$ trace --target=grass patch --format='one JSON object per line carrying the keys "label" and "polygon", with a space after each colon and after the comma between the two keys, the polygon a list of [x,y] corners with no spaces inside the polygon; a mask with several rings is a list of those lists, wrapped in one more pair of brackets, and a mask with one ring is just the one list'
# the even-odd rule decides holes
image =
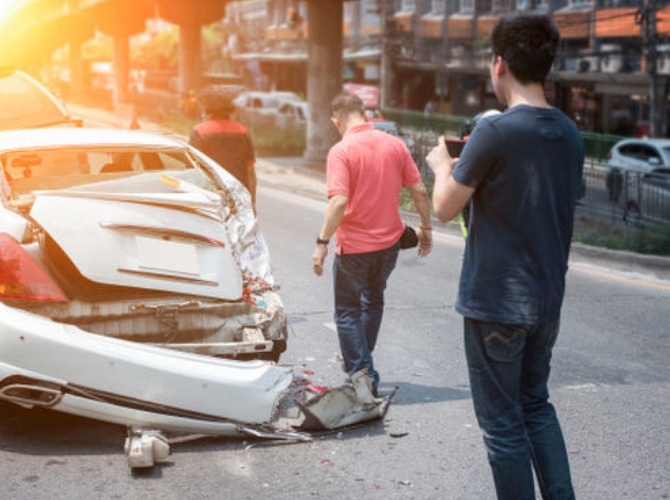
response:
{"label": "grass patch", "polygon": [[248,127],[253,143],[255,152],[257,156],[301,156],[306,148],[306,135],[304,131],[290,130],[286,130],[265,127],[261,128]]}
{"label": "grass patch", "polygon": [[597,222],[585,220],[575,220],[575,226],[573,240],[588,245],[606,248],[614,250],[623,250],[643,254],[666,256],[670,255],[670,228],[650,225],[638,227],[617,227]]}
{"label": "grass patch", "polygon": [[[416,210],[413,199],[410,192],[408,188],[403,188],[400,194],[400,198],[399,205],[401,211],[416,212]],[[429,197],[432,197],[432,193],[434,181],[431,179],[422,179],[425,185],[429,195]],[[431,215],[433,215],[432,202],[431,203]]]}

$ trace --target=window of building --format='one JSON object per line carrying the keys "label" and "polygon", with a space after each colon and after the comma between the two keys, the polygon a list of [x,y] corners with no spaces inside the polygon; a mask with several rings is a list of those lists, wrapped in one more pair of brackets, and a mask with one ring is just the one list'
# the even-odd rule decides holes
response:
{"label": "window of building", "polygon": [[597,5],[598,8],[607,8],[628,7],[638,7],[640,3],[640,0],[598,0]]}
{"label": "window of building", "polygon": [[506,11],[510,10],[510,0],[493,0],[492,3],[492,11],[495,12]]}
{"label": "window of building", "polygon": [[516,6],[516,10],[521,11],[539,10],[546,11],[547,9],[547,0],[517,0]]}
{"label": "window of building", "polygon": [[569,0],[569,6],[573,7],[590,7],[591,1],[592,0]]}
{"label": "window of building", "polygon": [[359,5],[349,2],[345,2],[344,5],[343,16],[345,21],[349,21],[353,19],[353,11],[354,7],[358,9]]}
{"label": "window of building", "polygon": [[474,11],[474,0],[460,0],[460,7],[459,12],[464,13],[473,13]]}
{"label": "window of building", "polygon": [[416,0],[402,0],[401,6],[401,10],[403,11],[407,11],[414,12],[416,8]]}
{"label": "window of building", "polygon": [[445,14],[446,10],[446,1],[444,0],[432,0],[432,2],[431,13],[436,16],[442,16]]}

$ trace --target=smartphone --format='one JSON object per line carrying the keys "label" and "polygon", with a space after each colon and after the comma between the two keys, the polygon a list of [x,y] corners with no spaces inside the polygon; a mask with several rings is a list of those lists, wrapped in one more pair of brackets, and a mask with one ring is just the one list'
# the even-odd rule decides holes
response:
{"label": "smartphone", "polygon": [[459,157],[461,153],[466,142],[466,140],[460,139],[454,139],[444,138],[444,141],[450,156],[453,158]]}

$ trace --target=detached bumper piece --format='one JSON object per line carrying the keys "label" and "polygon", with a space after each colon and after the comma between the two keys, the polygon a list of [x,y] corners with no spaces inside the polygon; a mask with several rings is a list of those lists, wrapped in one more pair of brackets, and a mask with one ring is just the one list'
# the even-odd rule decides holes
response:
{"label": "detached bumper piece", "polygon": [[130,468],[147,468],[166,461],[170,453],[170,442],[163,433],[188,434],[281,440],[309,441],[312,437],[305,432],[335,429],[383,418],[389,402],[372,396],[366,377],[352,378],[352,383],[309,397],[295,398],[290,389],[297,383],[293,367],[260,361],[237,361],[193,354],[85,333],[73,326],[60,324],[4,306],[0,302],[0,398],[26,408],[40,407],[128,427],[129,433],[124,446]]}

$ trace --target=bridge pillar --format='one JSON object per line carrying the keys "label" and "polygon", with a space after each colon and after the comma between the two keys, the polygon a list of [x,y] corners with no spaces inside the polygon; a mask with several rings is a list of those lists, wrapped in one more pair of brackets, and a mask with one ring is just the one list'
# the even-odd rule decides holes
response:
{"label": "bridge pillar", "polygon": [[202,25],[211,23],[223,18],[225,14],[224,3],[220,0],[192,0],[188,3],[181,0],[157,0],[158,9],[160,16],[172,23],[178,24],[180,28],[179,49],[179,89],[182,93],[191,90],[198,90],[201,85],[201,29]]}
{"label": "bridge pillar", "polygon": [[307,80],[307,91],[310,103],[310,110],[307,129],[307,148],[303,157],[308,164],[325,164],[329,148],[339,140],[339,133],[330,120],[331,114],[331,101],[342,91],[343,35],[342,31],[343,5],[342,0],[309,0],[308,5],[309,34],[308,45]]}

